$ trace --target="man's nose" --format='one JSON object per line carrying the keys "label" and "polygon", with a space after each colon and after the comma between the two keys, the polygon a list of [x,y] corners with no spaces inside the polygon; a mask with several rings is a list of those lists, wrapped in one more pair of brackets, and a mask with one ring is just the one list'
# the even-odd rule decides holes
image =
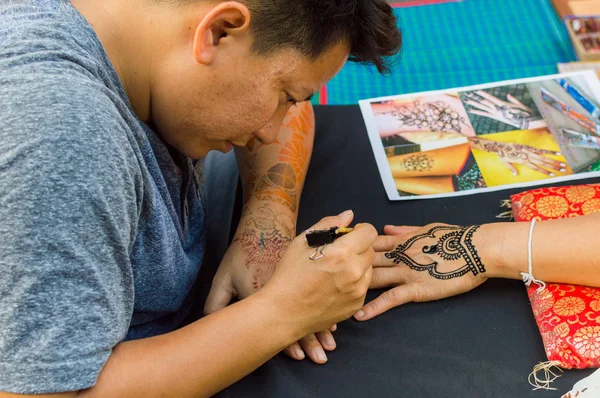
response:
{"label": "man's nose", "polygon": [[273,142],[277,137],[281,128],[284,119],[287,113],[287,108],[283,108],[282,110],[278,110],[267,124],[257,131],[256,136],[265,144],[269,144]]}

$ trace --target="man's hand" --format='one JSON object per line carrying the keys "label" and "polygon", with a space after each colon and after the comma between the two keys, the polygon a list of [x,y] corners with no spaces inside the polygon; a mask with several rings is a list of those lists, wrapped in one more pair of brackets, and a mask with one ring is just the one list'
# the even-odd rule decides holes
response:
{"label": "man's hand", "polygon": [[295,235],[295,226],[293,220],[283,211],[279,212],[276,205],[262,203],[254,210],[247,210],[242,220],[234,238],[223,259],[215,276],[205,307],[205,313],[209,314],[225,307],[235,297],[242,299],[259,290],[270,278],[275,267],[282,257]]}
{"label": "man's hand", "polygon": [[430,224],[424,227],[385,226],[386,235],[378,237],[374,244],[375,256],[374,264],[375,270],[370,288],[392,287],[374,300],[365,305],[354,317],[359,320],[364,321],[381,314],[394,307],[410,302],[420,302],[440,299],[466,292],[481,284],[487,279],[485,267],[473,242],[473,238],[477,233],[479,226],[462,227],[443,224]]}
{"label": "man's hand", "polygon": [[[267,283],[276,267],[287,249],[294,236],[294,226],[292,220],[283,213],[276,212],[274,205],[261,204],[256,211],[248,211],[243,219],[231,245],[228,249],[213,280],[212,286],[204,308],[205,314],[213,313],[227,306],[233,298],[242,299],[249,296],[261,288]],[[324,350],[333,351],[336,346],[332,333],[337,329],[335,325],[319,333],[308,335],[283,351],[293,359],[302,360],[307,354],[315,363],[324,363],[328,360]]]}
{"label": "man's hand", "polygon": [[[309,247],[304,233],[298,236],[291,244],[269,282],[259,294],[268,293],[277,300],[278,304],[301,323],[311,325],[307,333],[328,329],[328,325],[335,324],[353,315],[364,303],[365,295],[372,278],[374,254],[372,246],[377,234],[373,226],[368,224],[357,224],[353,231],[339,238],[324,248],[323,257],[312,262],[309,258],[314,249]],[[322,229],[334,226],[347,227],[354,216],[350,211],[335,217],[326,217],[312,228]]]}

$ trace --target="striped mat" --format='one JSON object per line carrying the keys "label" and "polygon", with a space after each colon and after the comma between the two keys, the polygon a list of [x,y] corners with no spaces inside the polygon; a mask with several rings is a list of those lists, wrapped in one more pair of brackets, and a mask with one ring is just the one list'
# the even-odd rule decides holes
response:
{"label": "striped mat", "polygon": [[[372,97],[448,88],[555,73],[557,63],[573,61],[575,57],[566,31],[552,8],[549,0],[467,0],[441,3],[437,0],[429,0],[437,3],[415,7],[399,7],[395,8],[403,34],[404,45],[390,76],[380,76],[374,68],[350,63],[314,98],[313,102],[323,104],[356,104],[358,100]],[[390,2],[397,7],[411,3],[394,2]]]}

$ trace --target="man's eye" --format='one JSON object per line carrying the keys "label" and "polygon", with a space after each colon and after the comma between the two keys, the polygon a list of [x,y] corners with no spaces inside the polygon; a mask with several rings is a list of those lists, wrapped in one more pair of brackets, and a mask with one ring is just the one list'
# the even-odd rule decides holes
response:
{"label": "man's eye", "polygon": [[296,105],[297,103],[297,101],[296,101],[288,95],[286,95],[286,103],[293,105]]}

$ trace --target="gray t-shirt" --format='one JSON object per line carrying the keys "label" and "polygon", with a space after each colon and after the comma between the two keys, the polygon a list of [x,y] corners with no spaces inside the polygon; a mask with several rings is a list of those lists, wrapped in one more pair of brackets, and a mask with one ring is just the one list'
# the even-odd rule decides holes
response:
{"label": "gray t-shirt", "polygon": [[2,0],[0,4],[0,390],[19,393],[48,393],[83,389],[94,385],[114,346],[122,341],[158,335],[179,328],[190,307],[189,293],[199,271],[204,251],[204,215],[195,168],[199,165],[170,148],[146,125],[136,117],[115,71],[92,28],[67,0]]}

